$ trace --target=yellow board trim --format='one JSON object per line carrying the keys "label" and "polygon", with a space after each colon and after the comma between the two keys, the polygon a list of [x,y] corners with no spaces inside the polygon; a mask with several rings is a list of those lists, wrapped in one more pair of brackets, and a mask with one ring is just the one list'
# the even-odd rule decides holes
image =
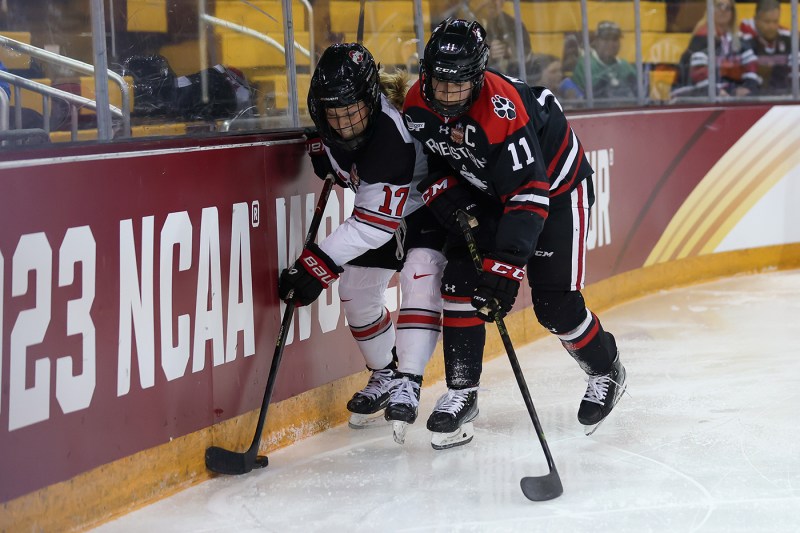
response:
{"label": "yellow board trim", "polygon": [[[78,531],[101,524],[211,478],[204,465],[204,449],[212,444],[243,450],[249,445],[258,414],[257,410],[81,474],[67,481],[53,485],[3,504],[0,514],[0,531]],[[741,274],[800,268],[800,243],[712,254],[658,264],[617,275],[587,287],[583,292],[589,307],[598,312],[654,292]],[[261,447],[261,453],[267,453],[344,422],[348,414],[344,407],[352,392],[361,388],[366,380],[366,373],[358,373],[275,404],[270,407]],[[530,307],[508,316],[506,324],[514,343],[520,347],[549,334],[537,322]],[[440,344],[426,370],[425,384],[433,384],[445,376]],[[486,360],[505,355],[502,343],[493,327],[487,330]]]}

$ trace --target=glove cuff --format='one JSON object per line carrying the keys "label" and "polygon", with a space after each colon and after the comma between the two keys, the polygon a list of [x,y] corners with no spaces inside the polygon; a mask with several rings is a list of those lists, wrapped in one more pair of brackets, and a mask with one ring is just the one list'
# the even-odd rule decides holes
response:
{"label": "glove cuff", "polygon": [[322,137],[315,137],[309,138],[306,142],[306,150],[310,156],[320,156],[324,155],[327,156],[324,143]]}
{"label": "glove cuff", "polygon": [[524,279],[525,272],[524,267],[518,266],[488,257],[483,259],[482,267],[484,272],[488,272],[493,274],[520,282]]}
{"label": "glove cuff", "polygon": [[428,182],[424,188],[420,189],[422,193],[422,199],[426,205],[430,206],[433,201],[443,193],[448,190],[459,186],[458,182],[454,176],[447,176]]}
{"label": "glove cuff", "polygon": [[298,260],[308,272],[321,282],[322,286],[326,288],[338,278],[343,269],[340,267],[314,243],[310,243],[303,251]]}

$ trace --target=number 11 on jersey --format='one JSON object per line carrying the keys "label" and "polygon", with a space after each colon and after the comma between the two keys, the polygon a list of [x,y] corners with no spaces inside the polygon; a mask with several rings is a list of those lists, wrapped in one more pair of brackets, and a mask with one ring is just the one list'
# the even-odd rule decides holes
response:
{"label": "number 11 on jersey", "polygon": [[[507,146],[507,148],[511,154],[513,161],[512,171],[516,171],[523,168],[523,164],[520,163],[519,158],[515,144],[512,143]],[[532,164],[534,162],[534,158],[532,154],[526,138],[522,137],[517,143],[521,146],[525,153],[526,158],[525,162],[525,166]]]}

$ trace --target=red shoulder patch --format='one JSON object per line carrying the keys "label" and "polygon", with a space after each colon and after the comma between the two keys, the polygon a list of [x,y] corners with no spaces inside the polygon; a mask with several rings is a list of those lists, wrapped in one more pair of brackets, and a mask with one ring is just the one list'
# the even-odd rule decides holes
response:
{"label": "red shoulder patch", "polygon": [[497,74],[486,71],[484,84],[478,99],[471,107],[468,114],[477,121],[486,134],[490,144],[498,144],[503,142],[513,133],[527,125],[530,119],[520,95],[512,84]]}

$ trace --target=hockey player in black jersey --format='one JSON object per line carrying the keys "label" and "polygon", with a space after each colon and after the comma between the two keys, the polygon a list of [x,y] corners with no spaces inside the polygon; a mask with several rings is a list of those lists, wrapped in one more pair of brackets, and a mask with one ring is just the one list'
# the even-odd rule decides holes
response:
{"label": "hockey player in black jersey", "polygon": [[[421,146],[403,126],[399,108],[403,103],[390,100],[383,92],[392,93],[392,76],[381,76],[369,51],[358,43],[333,44],[323,52],[312,78],[308,98],[308,109],[321,137],[310,137],[307,146],[316,174],[322,178],[332,172],[339,184],[355,192],[354,213],[318,245],[311,243],[292,267],[280,273],[279,296],[285,300],[292,289],[298,305],[307,305],[317,299],[323,289],[338,280],[340,298],[352,333],[372,373],[366,386],[347,403],[351,427],[358,428],[373,424],[382,414],[395,425],[395,439],[402,444],[407,424],[416,420],[423,371],[439,337],[442,301],[439,288],[445,260],[441,250],[446,234],[432,214],[424,207],[416,185],[428,172]],[[392,275],[401,268],[400,281],[402,296],[396,331],[383,296]]]}
{"label": "hockey player in black jersey", "polygon": [[[577,415],[589,434],[609,414],[625,387],[625,374],[613,335],[605,331],[596,315],[586,308],[581,292],[585,277],[585,242],[590,208],[594,200],[591,167],[554,94],[544,87],[530,87],[518,80],[487,69],[488,49],[480,23],[448,18],[433,31],[420,63],[419,80],[409,89],[404,106],[404,118],[410,133],[425,146],[429,164],[429,176],[420,186],[425,202],[461,246],[451,245],[447,253],[448,263],[443,278],[444,316],[443,339],[448,389],[428,421],[429,429],[442,434],[438,440],[448,446],[469,442],[472,434],[461,427],[477,415],[477,396],[485,334],[485,322],[504,315],[512,309],[526,266],[537,320],[557,337],[588,376],[588,386]],[[454,213],[460,208],[479,220],[476,236],[483,255],[483,273],[475,273]]]}

